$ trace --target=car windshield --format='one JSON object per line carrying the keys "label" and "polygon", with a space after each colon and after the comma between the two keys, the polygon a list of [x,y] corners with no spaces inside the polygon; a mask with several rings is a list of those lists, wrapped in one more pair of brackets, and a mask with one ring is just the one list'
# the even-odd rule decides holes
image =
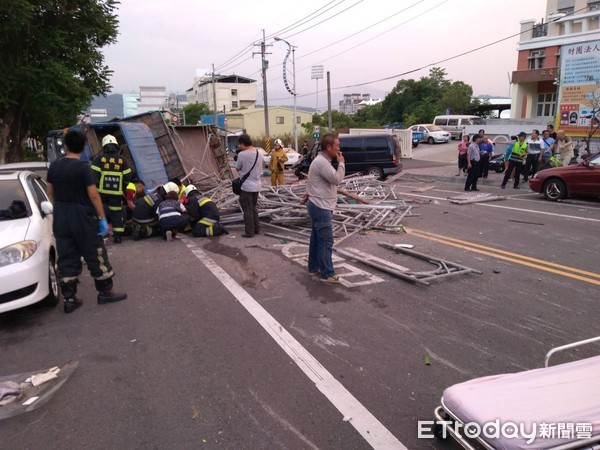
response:
{"label": "car windshield", "polygon": [[433,132],[440,131],[444,131],[441,128],[435,125],[427,125],[427,127],[431,133],[432,130]]}
{"label": "car windshield", "polygon": [[588,164],[594,166],[600,166],[600,154],[598,154],[590,158],[590,159]]}
{"label": "car windshield", "polygon": [[25,192],[21,183],[19,180],[12,179],[8,180],[0,180],[0,220],[11,220],[23,218],[30,215],[31,211]]}

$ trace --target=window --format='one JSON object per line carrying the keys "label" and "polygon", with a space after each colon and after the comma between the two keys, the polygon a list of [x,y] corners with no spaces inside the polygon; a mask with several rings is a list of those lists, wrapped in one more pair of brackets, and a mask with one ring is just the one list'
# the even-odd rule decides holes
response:
{"label": "window", "polygon": [[354,154],[358,152],[362,151],[362,137],[351,137],[353,138],[340,139],[340,147],[343,153],[347,153]]}
{"label": "window", "polygon": [[232,101],[232,108],[238,108],[238,101]]}
{"label": "window", "polygon": [[560,8],[558,9],[558,13],[565,14],[572,14],[574,11],[574,6],[572,7]]}
{"label": "window", "polygon": [[276,116],[276,124],[284,124],[284,117],[282,116]]}
{"label": "window", "polygon": [[439,126],[443,126],[447,125],[447,119],[436,118],[434,122],[434,124]]}
{"label": "window", "polygon": [[297,115],[296,118],[296,122],[297,124],[301,124],[301,117]]}
{"label": "window", "polygon": [[596,11],[600,9],[600,1],[588,1],[588,11]]}
{"label": "window", "polygon": [[237,96],[238,94],[237,89],[231,89],[231,96]]}
{"label": "window", "polygon": [[544,67],[545,54],[545,50],[533,50],[530,52],[529,61],[529,69],[540,69]]}
{"label": "window", "polygon": [[556,93],[539,93],[537,99],[537,116],[554,116],[556,107]]}
{"label": "window", "polygon": [[458,126],[458,119],[449,119],[448,122],[448,126]]}

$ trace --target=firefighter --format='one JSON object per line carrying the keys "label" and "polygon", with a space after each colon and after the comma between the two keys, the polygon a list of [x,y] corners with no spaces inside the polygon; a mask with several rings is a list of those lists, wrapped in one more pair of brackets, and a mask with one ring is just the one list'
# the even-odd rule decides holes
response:
{"label": "firefighter", "polygon": [[114,243],[121,244],[121,236],[124,231],[124,220],[123,197],[124,188],[131,181],[133,174],[126,160],[120,155],[119,148],[116,138],[112,135],[108,134],[102,138],[102,144],[103,152],[94,158],[92,165],[92,169],[96,176],[96,181],[106,213],[108,221],[112,224],[113,238]]}
{"label": "firefighter", "polygon": [[53,231],[56,238],[58,253],[58,274],[61,291],[64,298],[64,311],[69,314],[82,305],[82,300],[76,297],[78,278],[82,271],[82,257],[94,279],[95,288],[98,292],[97,300],[98,304],[112,303],[126,299],[128,294],[113,292],[113,279],[114,273],[101,237],[108,232],[108,225],[99,193],[96,186],[93,173],[88,163],[80,160],[85,147],[85,135],[78,131],[69,131],[64,138],[66,156],[57,159],[50,165],[47,176],[49,197],[54,204],[53,221]]}
{"label": "firefighter", "polygon": [[132,213],[135,206],[135,200],[144,197],[145,183],[141,180],[137,178],[134,178],[133,182],[129,182],[125,188],[124,193],[124,198],[126,206],[125,209],[125,230],[124,235],[129,237],[132,233],[133,229]]}
{"label": "firefighter", "polygon": [[186,187],[177,176],[173,178],[169,179],[169,182],[175,183],[178,187],[178,198],[177,200],[182,203],[185,203],[185,199],[184,195],[186,188]]}
{"label": "firefighter", "polygon": [[149,193],[143,197],[135,200],[132,214],[132,218],[134,223],[133,238],[135,241],[146,238],[160,235],[160,230],[158,226],[158,217],[156,214],[156,208],[165,200],[167,192],[178,192],[179,190],[175,183],[169,182]]}
{"label": "firefighter", "polygon": [[284,173],[285,163],[288,159],[287,155],[282,145],[282,141],[280,139],[276,139],[274,143],[274,149],[271,154],[269,164],[269,168],[271,171],[271,182],[272,186],[284,185]]}
{"label": "firefighter", "polygon": [[196,237],[211,236],[218,236],[224,234],[228,234],[227,230],[220,224],[220,215],[217,207],[213,201],[209,198],[203,197],[193,184],[186,187],[185,195],[187,198],[186,208],[189,214],[192,228],[192,235]]}

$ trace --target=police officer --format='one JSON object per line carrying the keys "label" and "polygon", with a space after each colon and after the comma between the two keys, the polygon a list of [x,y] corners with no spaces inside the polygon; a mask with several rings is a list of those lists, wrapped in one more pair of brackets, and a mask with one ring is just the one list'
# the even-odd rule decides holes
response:
{"label": "police officer", "polygon": [[514,189],[519,189],[520,179],[521,174],[527,154],[526,132],[519,132],[518,139],[513,145],[508,162],[508,168],[506,169],[501,188],[504,190],[513,170],[514,170]]}
{"label": "police officer", "polygon": [[108,134],[102,140],[103,152],[95,157],[92,164],[92,169],[96,175],[96,181],[106,213],[108,221],[112,224],[113,240],[116,244],[121,243],[121,236],[124,231],[124,219],[123,198],[124,188],[131,181],[133,174],[126,160],[120,155],[119,148],[116,138],[112,135]]}
{"label": "police officer", "polygon": [[194,185],[188,185],[185,192],[187,200],[186,208],[190,216],[190,222],[192,226],[192,235],[196,237],[211,236],[218,236],[224,234],[228,234],[227,230],[220,224],[220,215],[216,204],[209,198],[203,197]]}

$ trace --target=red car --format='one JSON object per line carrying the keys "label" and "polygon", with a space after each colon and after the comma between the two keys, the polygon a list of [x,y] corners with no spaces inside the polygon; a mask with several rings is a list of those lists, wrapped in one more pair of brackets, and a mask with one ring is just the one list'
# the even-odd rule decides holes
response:
{"label": "red car", "polygon": [[547,169],[536,173],[529,181],[529,187],[534,191],[544,194],[545,198],[552,201],[556,201],[568,197],[586,196],[589,197],[600,197],[600,154],[596,154],[580,164]]}

